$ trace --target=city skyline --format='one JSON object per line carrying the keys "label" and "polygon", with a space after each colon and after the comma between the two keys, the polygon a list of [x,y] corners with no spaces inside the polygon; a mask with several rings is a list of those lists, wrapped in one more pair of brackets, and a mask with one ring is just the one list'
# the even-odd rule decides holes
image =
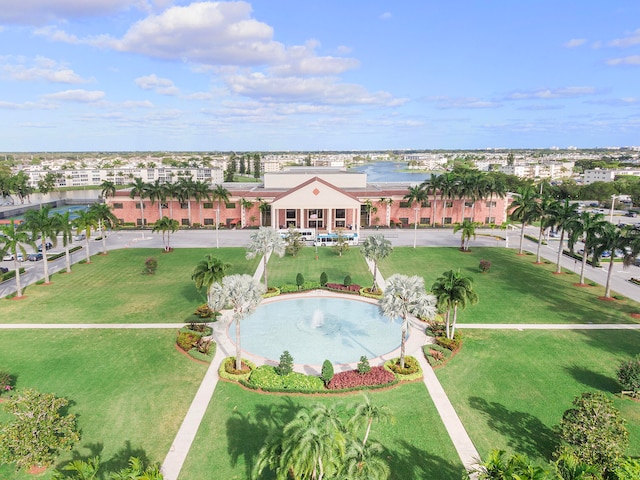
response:
{"label": "city skyline", "polygon": [[248,2],[201,2],[158,0],[35,0],[5,5],[0,13],[0,31],[5,49],[0,58],[0,116],[2,120],[1,151],[283,151],[520,148],[638,146],[637,130],[640,125],[640,98],[636,81],[640,63],[640,4],[626,0],[608,6],[605,2],[499,1],[483,4],[471,1],[439,2],[424,1],[298,2],[291,0],[259,0]]}

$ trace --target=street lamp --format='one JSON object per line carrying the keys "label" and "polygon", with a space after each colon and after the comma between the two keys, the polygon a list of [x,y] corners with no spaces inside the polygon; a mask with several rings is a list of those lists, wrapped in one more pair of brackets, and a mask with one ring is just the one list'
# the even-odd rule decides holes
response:
{"label": "street lamp", "polygon": [[609,222],[612,223],[613,223],[613,216],[614,210],[615,200],[617,197],[617,195],[613,194],[612,196],[611,194],[612,203],[611,201],[610,217]]}
{"label": "street lamp", "polygon": [[413,247],[415,250],[416,246],[417,236],[418,215],[419,207],[415,207],[414,210],[415,214],[414,223],[414,238]]}

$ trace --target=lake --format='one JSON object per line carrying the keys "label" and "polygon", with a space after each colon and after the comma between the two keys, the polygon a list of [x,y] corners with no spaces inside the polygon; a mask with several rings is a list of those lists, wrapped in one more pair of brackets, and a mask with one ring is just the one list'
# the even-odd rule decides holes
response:
{"label": "lake", "polygon": [[420,183],[430,177],[430,174],[422,172],[413,173],[401,170],[408,168],[406,162],[373,162],[348,169],[352,171],[367,173],[367,182],[371,183],[380,182],[411,182]]}

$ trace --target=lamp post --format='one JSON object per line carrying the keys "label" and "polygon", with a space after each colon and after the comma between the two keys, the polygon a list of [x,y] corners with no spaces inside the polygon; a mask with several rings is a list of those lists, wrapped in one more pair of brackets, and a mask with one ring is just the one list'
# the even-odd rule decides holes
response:
{"label": "lamp post", "polygon": [[415,214],[414,221],[414,237],[413,248],[416,249],[417,235],[418,215],[419,207],[415,207],[414,210]]}
{"label": "lamp post", "polygon": [[219,237],[218,233],[219,229],[219,208],[217,208],[216,211],[216,248],[219,248]]}
{"label": "lamp post", "polygon": [[613,194],[611,197],[612,200],[610,212],[610,217],[609,222],[612,223],[613,223],[613,216],[614,210],[615,200],[617,197],[617,195]]}

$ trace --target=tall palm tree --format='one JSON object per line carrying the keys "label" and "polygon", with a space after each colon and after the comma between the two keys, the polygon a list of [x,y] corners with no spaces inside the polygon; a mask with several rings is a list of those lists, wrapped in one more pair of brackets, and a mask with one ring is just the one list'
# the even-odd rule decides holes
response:
{"label": "tall palm tree", "polygon": [[116,186],[114,182],[108,180],[104,180],[101,184],[101,195],[105,200],[105,201],[110,197],[114,198],[116,191]]}
{"label": "tall palm tree", "polygon": [[367,260],[373,263],[373,281],[371,291],[375,291],[378,289],[377,284],[377,266],[379,261],[390,255],[393,250],[392,243],[381,234],[376,234],[368,237],[361,245],[361,251]]}
{"label": "tall palm tree", "polygon": [[131,457],[129,460],[129,466],[117,472],[111,473],[109,479],[112,480],[162,480],[164,477],[158,465],[149,465],[145,466],[143,460],[137,457]]}
{"label": "tall palm tree", "polygon": [[10,225],[1,225],[0,230],[3,234],[0,237],[1,252],[11,253],[13,257],[17,291],[16,296],[21,299],[22,295],[22,291],[20,275],[20,266],[18,260],[18,253],[22,254],[23,258],[26,258],[26,252],[25,245],[35,248],[35,244],[29,237],[28,233],[18,228],[13,220],[12,220]]}
{"label": "tall palm tree", "polygon": [[260,217],[260,226],[267,226],[266,223],[267,214],[269,210],[270,205],[267,201],[257,196],[256,201],[257,201],[259,205]]}
{"label": "tall palm tree", "polygon": [[592,465],[587,464],[574,455],[564,450],[558,457],[558,458],[553,464],[558,480],[597,480],[601,478],[600,473],[598,468]]}
{"label": "tall palm tree", "polygon": [[43,266],[45,284],[49,284],[50,280],[47,257],[47,249],[46,247],[47,239],[51,239],[52,244],[56,243],[57,239],[54,233],[54,221],[50,214],[51,206],[41,206],[40,210],[29,210],[24,214],[25,222],[21,227],[32,231],[32,240],[35,244],[36,237],[40,236],[41,240],[43,260],[42,264]]}
{"label": "tall palm tree", "polygon": [[219,246],[218,235],[220,219],[220,209],[222,201],[223,202],[228,204],[230,193],[223,185],[217,184],[215,188],[212,190],[211,195],[212,199],[217,202],[216,217],[216,248],[220,247]]}
{"label": "tall palm tree", "polygon": [[211,190],[210,186],[207,182],[201,181],[196,181],[193,186],[193,195],[196,202],[199,206],[199,216],[200,224],[203,225],[203,215],[202,204],[203,200],[211,201]]}
{"label": "tall palm tree", "polygon": [[493,216],[493,202],[494,196],[498,198],[505,198],[507,191],[506,184],[503,177],[498,175],[494,172],[490,172],[484,176],[484,199],[488,194],[489,204],[489,221]]}
{"label": "tall palm tree", "polygon": [[105,203],[94,203],[89,209],[89,213],[94,217],[97,222],[99,234],[102,242],[102,254],[107,255],[106,244],[106,238],[105,229],[114,229],[118,223],[118,219],[113,213],[109,205]]}
{"label": "tall palm tree", "polygon": [[549,478],[546,474],[543,468],[535,465],[524,455],[520,454],[514,454],[507,456],[505,451],[501,450],[492,450],[485,461],[479,461],[477,467],[469,471],[469,476],[466,478],[473,478],[477,480],[544,480]]}
{"label": "tall palm tree", "polygon": [[519,248],[518,253],[522,255],[523,249],[523,243],[526,225],[539,218],[540,210],[538,199],[539,197],[537,191],[533,185],[528,185],[519,188],[509,207],[513,208],[511,215],[512,220],[521,222],[521,231]]}
{"label": "tall palm tree", "polygon": [[475,229],[478,225],[478,223],[466,219],[459,223],[454,224],[453,233],[454,234],[461,230],[461,241],[460,250],[465,251],[469,251],[469,242],[472,237],[475,239],[476,235]]}
{"label": "tall palm tree", "polygon": [[273,252],[281,258],[285,253],[286,249],[286,245],[285,241],[279,233],[272,227],[261,227],[256,231],[251,233],[249,245],[247,247],[246,259],[251,259],[259,255],[263,255],[263,272],[264,284],[268,289],[268,279],[267,264],[268,258]]}
{"label": "tall palm tree", "polygon": [[538,211],[540,224],[538,238],[536,254],[536,262],[537,264],[541,263],[541,248],[543,235],[547,228],[553,227],[559,204],[552,197],[547,194],[543,194],[539,196]]}
{"label": "tall palm tree", "polygon": [[425,188],[421,185],[410,186],[408,189],[408,193],[402,198],[409,202],[410,208],[413,208],[413,204],[417,202],[414,218],[414,228],[417,228],[419,221],[417,217],[420,205],[424,202],[428,200],[428,194]]}
{"label": "tall palm tree", "polygon": [[158,200],[159,218],[163,217],[162,205],[166,202],[167,198],[167,190],[164,183],[160,182],[157,178],[153,183],[147,185],[147,195],[150,201],[151,206]]}
{"label": "tall palm tree", "polygon": [[240,201],[242,210],[242,228],[245,228],[246,226],[245,220],[246,216],[246,211],[252,208],[254,204],[253,202],[247,199],[241,197]]}
{"label": "tall palm tree", "polygon": [[209,305],[212,310],[217,311],[222,310],[221,306],[230,305],[232,309],[231,321],[236,323],[236,362],[235,366],[237,370],[241,370],[242,366],[241,359],[241,331],[240,326],[243,319],[255,310],[262,300],[262,295],[266,290],[265,286],[250,276],[245,274],[237,274],[224,277],[222,283],[213,283],[210,289],[210,295],[211,301]]}
{"label": "tall palm tree", "polygon": [[163,185],[165,198],[168,200],[169,206],[169,218],[174,219],[173,212],[173,201],[179,198],[179,188],[178,184],[174,183],[165,183]]}
{"label": "tall palm tree", "polygon": [[405,351],[410,315],[418,316],[422,318],[434,319],[436,312],[436,297],[426,292],[423,278],[418,276],[408,276],[400,274],[395,274],[388,278],[382,297],[379,301],[379,306],[383,315],[393,320],[400,317],[402,321],[401,328],[402,337],[401,340],[400,363],[401,368],[404,368]]}
{"label": "tall palm tree", "polygon": [[141,178],[134,178],[132,183],[128,184],[131,188],[129,197],[133,199],[137,196],[139,197],[139,206],[141,218],[141,228],[144,228],[145,224],[144,213],[144,198],[148,196],[148,184],[144,182]]}
{"label": "tall palm tree", "polygon": [[99,456],[95,456],[87,459],[88,460],[77,459],[70,462],[61,469],[69,473],[64,475],[57,471],[54,473],[53,480],[97,480],[99,477],[99,473],[101,464],[101,460]]}
{"label": "tall palm tree", "polygon": [[431,176],[429,178],[422,182],[421,187],[425,192],[428,201],[433,195],[432,207],[431,222],[432,226],[435,224],[436,206],[436,186],[434,182],[435,177]]}
{"label": "tall palm tree", "polygon": [[372,404],[369,396],[364,395],[364,401],[360,403],[356,404],[354,413],[348,423],[348,427],[353,431],[364,424],[365,426],[365,433],[362,441],[362,445],[366,444],[370,433],[373,422],[383,423],[391,420],[393,417],[392,411],[386,406],[380,406]]}
{"label": "tall palm tree", "polygon": [[195,186],[195,182],[191,178],[187,177],[180,177],[177,183],[178,194],[178,198],[181,203],[187,203],[188,215],[188,220],[190,226],[192,224],[191,213],[191,198],[194,194]]}
{"label": "tall palm tree", "polygon": [[566,198],[563,202],[557,202],[556,206],[553,210],[553,215],[550,219],[550,223],[555,227],[560,229],[560,236],[556,266],[556,273],[561,273],[561,261],[563,250],[564,239],[567,232],[571,230],[571,225],[576,222],[579,215],[578,210],[579,206],[578,203],[572,203]]}
{"label": "tall palm tree", "polygon": [[373,203],[370,198],[364,201],[364,206],[366,214],[366,226],[371,226],[372,216],[373,214],[374,216],[376,212],[377,214],[378,209]]}
{"label": "tall palm tree", "polygon": [[[430,289],[437,299],[437,304],[440,309],[446,311],[445,319],[446,323],[445,327],[447,338],[454,339],[458,308],[464,309],[467,304],[474,304],[478,302],[478,297],[476,293],[473,289],[473,281],[471,277],[463,277],[459,269],[457,271],[451,270],[445,272],[439,277],[438,277]],[[453,318],[450,317],[453,310]]]}
{"label": "tall palm tree", "polygon": [[[178,230],[179,226],[179,222],[177,220],[171,219],[168,217],[164,216],[155,223],[152,230],[152,233],[159,231],[162,233],[163,244],[165,245],[165,251],[167,252],[171,251],[170,242],[170,235]],[[166,244],[165,241],[165,233],[166,235]]]}
{"label": "tall palm tree", "polygon": [[65,248],[65,254],[66,272],[71,274],[71,266],[69,246],[72,242],[73,236],[73,227],[69,212],[68,210],[64,213],[55,212],[53,216],[55,236],[61,235],[64,248]]}
{"label": "tall palm tree", "polygon": [[580,279],[579,285],[584,285],[584,273],[588,257],[596,243],[597,238],[608,223],[602,214],[598,214],[587,212],[582,212],[576,220],[577,221],[571,223],[571,228],[569,238],[569,248],[572,252],[575,244],[578,240],[582,240],[584,247],[582,257]]}
{"label": "tall palm tree", "polygon": [[350,480],[389,480],[391,473],[390,469],[383,457],[384,449],[380,443],[376,442],[370,442],[365,445],[353,440],[348,442],[344,457],[342,470],[344,477]]}
{"label": "tall palm tree", "polygon": [[454,175],[451,173],[444,173],[435,178],[434,180],[437,187],[440,191],[440,197],[443,204],[442,216],[442,220],[441,225],[444,225],[446,216],[447,202],[453,198],[454,198],[456,190],[456,183]]}
{"label": "tall palm tree", "polygon": [[200,290],[204,287],[207,293],[207,304],[213,304],[213,300],[211,296],[211,287],[214,283],[222,281],[226,274],[226,272],[231,266],[231,264],[226,263],[210,254],[207,254],[205,258],[198,263],[194,269],[191,278],[195,283],[196,289]]}
{"label": "tall palm tree", "polygon": [[97,220],[90,212],[82,210],[78,212],[78,216],[73,222],[74,226],[78,233],[83,232],[85,235],[85,246],[86,262],[90,264],[90,249],[89,242],[91,235],[92,229],[95,229],[97,226]]}
{"label": "tall palm tree", "polygon": [[630,246],[634,236],[638,236],[635,231],[628,228],[621,229],[608,222],[595,240],[594,251],[594,257],[598,258],[606,251],[610,252],[609,263],[604,298],[611,298],[611,289],[610,284],[614,265],[614,261],[616,257],[616,252],[622,252],[623,256],[623,267],[625,268],[631,264],[635,255],[631,253]]}

